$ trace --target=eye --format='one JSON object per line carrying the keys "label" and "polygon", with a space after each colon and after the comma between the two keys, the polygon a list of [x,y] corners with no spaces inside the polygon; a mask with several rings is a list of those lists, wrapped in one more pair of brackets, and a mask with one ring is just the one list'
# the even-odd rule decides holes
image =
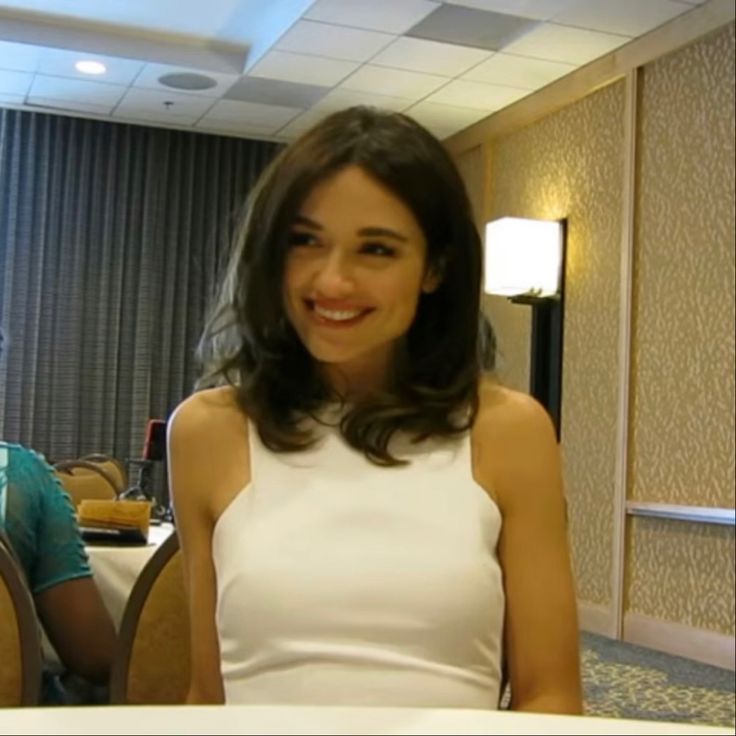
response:
{"label": "eye", "polygon": [[291,231],[288,240],[288,245],[291,247],[300,247],[317,245],[318,241],[315,235],[306,231]]}
{"label": "eye", "polygon": [[379,256],[390,257],[394,256],[396,253],[396,249],[379,242],[366,242],[361,245],[360,252],[364,254]]}

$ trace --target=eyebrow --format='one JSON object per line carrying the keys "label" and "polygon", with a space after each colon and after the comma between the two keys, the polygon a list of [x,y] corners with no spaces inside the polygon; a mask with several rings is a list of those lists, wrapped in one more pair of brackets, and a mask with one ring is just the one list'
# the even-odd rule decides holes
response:
{"label": "eyebrow", "polygon": [[[408,242],[408,238],[400,233],[389,228],[373,226],[359,229],[357,234],[364,237],[386,237],[394,239],[401,242]],[[297,215],[294,219],[294,225],[303,225],[319,231],[323,230],[323,227],[315,221],[303,215]]]}

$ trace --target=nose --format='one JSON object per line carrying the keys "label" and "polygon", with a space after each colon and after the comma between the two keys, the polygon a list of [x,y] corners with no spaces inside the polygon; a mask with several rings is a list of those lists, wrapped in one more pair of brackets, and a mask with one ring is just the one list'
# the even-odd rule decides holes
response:
{"label": "nose", "polygon": [[318,293],[324,296],[336,298],[342,297],[352,293],[354,286],[354,277],[349,258],[337,248],[333,248],[318,265],[314,278],[313,286]]}

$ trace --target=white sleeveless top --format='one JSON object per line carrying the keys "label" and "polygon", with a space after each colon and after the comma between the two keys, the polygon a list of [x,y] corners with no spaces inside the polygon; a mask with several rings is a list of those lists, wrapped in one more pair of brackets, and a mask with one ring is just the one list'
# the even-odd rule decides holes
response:
{"label": "white sleeveless top", "polygon": [[374,465],[346,444],[335,429],[327,429],[319,446],[301,453],[273,453],[262,445],[254,425],[249,425],[251,481],[224,510],[213,532],[213,555],[217,580],[217,623],[226,703],[248,704],[348,705],[454,707],[496,709],[499,698],[502,630],[505,600],[496,549],[501,526],[500,510],[472,477],[469,433],[458,441],[428,441],[415,446],[401,439],[390,444],[396,456],[410,460],[409,466],[385,468]]}

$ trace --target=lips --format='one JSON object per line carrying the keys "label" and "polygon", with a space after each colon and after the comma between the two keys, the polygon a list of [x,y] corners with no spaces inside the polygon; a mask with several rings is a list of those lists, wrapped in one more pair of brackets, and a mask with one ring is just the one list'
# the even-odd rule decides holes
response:
{"label": "lips", "polygon": [[344,301],[330,300],[305,300],[310,316],[314,322],[322,326],[335,327],[348,327],[360,323],[374,308],[367,308]]}

